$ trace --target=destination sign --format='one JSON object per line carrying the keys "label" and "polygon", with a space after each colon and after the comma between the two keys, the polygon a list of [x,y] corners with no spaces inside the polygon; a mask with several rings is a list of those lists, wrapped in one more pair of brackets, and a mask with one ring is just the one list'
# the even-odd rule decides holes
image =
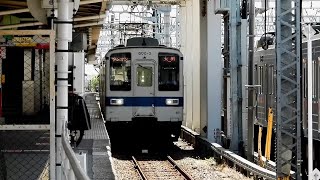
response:
{"label": "destination sign", "polygon": [[178,60],[178,56],[174,55],[170,55],[168,56],[162,56],[158,57],[160,58],[160,62],[161,61],[164,63],[174,63]]}
{"label": "destination sign", "polygon": [[129,60],[127,57],[111,57],[111,61],[114,62],[125,62]]}
{"label": "destination sign", "polygon": [[115,53],[117,54],[112,54],[110,57],[111,62],[123,62],[130,61],[131,59],[131,54],[129,53]]}

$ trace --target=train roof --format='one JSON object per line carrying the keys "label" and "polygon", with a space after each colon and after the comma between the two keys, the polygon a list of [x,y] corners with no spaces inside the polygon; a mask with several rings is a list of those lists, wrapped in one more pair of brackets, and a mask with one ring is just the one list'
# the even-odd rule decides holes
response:
{"label": "train roof", "polygon": [[135,37],[127,40],[126,46],[124,45],[119,45],[109,50],[108,53],[115,50],[122,49],[139,48],[158,48],[169,49],[176,50],[180,52],[180,50],[176,48],[169,47],[162,45],[160,45],[158,40],[154,38],[148,37]]}
{"label": "train roof", "polygon": [[136,46],[159,46],[159,41],[157,39],[149,37],[133,37],[135,38],[131,38],[127,40],[127,45],[126,45],[127,47]]}

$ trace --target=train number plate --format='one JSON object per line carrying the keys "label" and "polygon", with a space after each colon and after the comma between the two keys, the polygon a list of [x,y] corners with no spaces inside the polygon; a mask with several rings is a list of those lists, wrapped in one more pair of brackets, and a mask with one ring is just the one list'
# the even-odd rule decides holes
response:
{"label": "train number plate", "polygon": [[149,52],[138,52],[138,55],[146,56],[147,55],[151,55],[153,53]]}

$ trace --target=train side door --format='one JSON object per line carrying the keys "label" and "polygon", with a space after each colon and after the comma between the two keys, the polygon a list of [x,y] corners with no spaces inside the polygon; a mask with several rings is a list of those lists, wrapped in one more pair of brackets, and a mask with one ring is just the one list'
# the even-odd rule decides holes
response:
{"label": "train side door", "polygon": [[133,88],[134,94],[133,109],[133,116],[136,117],[151,117],[155,116],[155,98],[154,100],[155,92],[155,63],[152,61],[141,61],[137,60],[135,66],[134,64],[135,80],[133,84],[134,90]]}

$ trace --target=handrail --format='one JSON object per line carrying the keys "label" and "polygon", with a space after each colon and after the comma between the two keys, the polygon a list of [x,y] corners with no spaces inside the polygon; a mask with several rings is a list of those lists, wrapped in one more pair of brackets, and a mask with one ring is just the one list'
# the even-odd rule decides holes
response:
{"label": "handrail", "polygon": [[[74,174],[75,179],[80,180],[90,180],[90,178],[85,173],[83,169],[80,165],[77,158],[74,153],[70,145],[67,141],[64,132],[62,135],[62,143],[63,149],[66,155],[67,159],[68,159],[71,166],[71,168]],[[64,172],[64,169],[63,170]]]}

